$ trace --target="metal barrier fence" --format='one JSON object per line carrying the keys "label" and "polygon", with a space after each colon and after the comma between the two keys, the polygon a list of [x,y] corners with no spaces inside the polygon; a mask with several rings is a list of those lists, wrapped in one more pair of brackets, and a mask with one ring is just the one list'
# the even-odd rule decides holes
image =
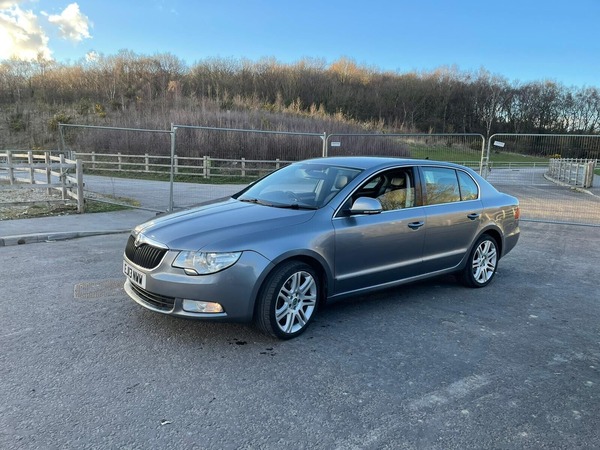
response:
{"label": "metal barrier fence", "polygon": [[523,220],[600,226],[600,188],[574,189],[557,182],[546,174],[552,160],[558,158],[581,158],[596,161],[600,156],[600,136],[590,135],[501,134],[495,134],[489,138],[485,157],[482,166],[482,173],[490,182],[500,190],[515,196],[520,200]]}
{"label": "metal barrier fence", "polygon": [[61,149],[83,158],[87,192],[91,195],[100,194],[105,198],[110,197],[113,203],[131,206],[132,199],[138,208],[156,211],[170,211],[237,192],[250,182],[283,165],[302,159],[323,156],[326,133],[309,133],[219,128],[171,124],[171,130],[157,130],[115,127],[104,127],[69,124],[59,124]]}
{"label": "metal barrier fence", "polygon": [[92,148],[96,149],[98,154],[128,153],[133,149],[142,149],[154,156],[167,158],[168,164],[163,173],[149,179],[136,179],[135,173],[94,170],[87,160],[83,157],[84,167],[85,196],[96,200],[100,197],[103,202],[160,212],[172,210],[174,190],[174,174],[172,170],[175,148],[174,134],[172,130],[158,130],[118,127],[109,127],[69,124],[59,124],[59,131],[61,151],[70,154],[72,158]]}
{"label": "metal barrier fence", "polygon": [[[185,162],[187,178],[183,177],[181,166],[175,179],[185,181],[193,180],[203,184],[199,186],[188,183],[175,183],[173,208],[185,207],[207,200],[232,194],[240,190],[250,182],[282,166],[300,160],[323,156],[326,133],[290,132],[208,127],[172,124],[172,128],[176,144],[176,154],[179,162]],[[202,177],[188,175],[194,171]]]}
{"label": "metal barrier fence", "polygon": [[480,134],[349,134],[335,134],[327,135],[326,142],[326,156],[347,156],[358,155],[402,157],[420,159],[442,160],[457,163],[480,170],[484,156],[485,146],[485,137]]}
{"label": "metal barrier fence", "polygon": [[[600,225],[600,188],[593,187],[582,193],[558,184],[544,176],[552,159],[557,157],[598,159],[600,151],[600,136],[495,134],[488,141],[480,134],[337,134],[250,130],[178,125],[172,125],[170,130],[146,130],[75,125],[60,125],[63,149],[77,153],[84,160],[85,180],[88,190],[112,195],[118,202],[119,196],[139,200],[141,208],[159,211],[170,210],[233,194],[251,181],[285,164],[312,157],[347,155],[374,155],[450,161],[473,167],[500,190],[520,198],[523,219],[576,224]],[[104,139],[90,138],[93,133],[105,133]]]}

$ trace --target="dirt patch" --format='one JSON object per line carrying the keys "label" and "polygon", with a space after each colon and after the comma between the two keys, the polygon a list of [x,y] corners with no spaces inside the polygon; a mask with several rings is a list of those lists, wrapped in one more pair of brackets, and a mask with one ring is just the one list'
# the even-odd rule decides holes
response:
{"label": "dirt patch", "polygon": [[6,184],[0,181],[0,220],[6,220],[24,218],[50,216],[77,213],[77,206],[74,204],[55,203],[56,200],[61,200],[61,194],[57,191],[48,193],[46,189],[30,189],[24,188],[12,189]]}

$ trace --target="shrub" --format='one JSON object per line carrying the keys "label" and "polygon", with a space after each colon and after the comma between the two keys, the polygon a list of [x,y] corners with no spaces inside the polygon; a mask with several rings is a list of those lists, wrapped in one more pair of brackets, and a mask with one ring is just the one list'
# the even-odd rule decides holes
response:
{"label": "shrub", "polygon": [[27,124],[23,113],[18,112],[9,115],[7,119],[8,128],[10,132],[18,132],[25,131],[27,127]]}
{"label": "shrub", "polygon": [[56,113],[50,120],[48,124],[50,130],[55,132],[58,131],[58,125],[61,123],[67,124],[72,123],[73,118],[65,113],[61,112],[60,113]]}

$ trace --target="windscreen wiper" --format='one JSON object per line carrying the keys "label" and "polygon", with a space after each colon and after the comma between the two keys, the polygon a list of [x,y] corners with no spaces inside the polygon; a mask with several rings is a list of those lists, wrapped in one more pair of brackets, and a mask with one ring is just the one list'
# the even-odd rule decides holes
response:
{"label": "windscreen wiper", "polygon": [[313,206],[302,204],[294,203],[292,204],[275,204],[271,205],[271,206],[279,208],[291,209],[314,210],[319,209],[315,206]]}
{"label": "windscreen wiper", "polygon": [[263,201],[256,198],[239,198],[237,200],[242,201],[240,202],[245,202],[257,204],[265,206],[270,206],[270,207],[274,206],[273,204],[266,202]]}

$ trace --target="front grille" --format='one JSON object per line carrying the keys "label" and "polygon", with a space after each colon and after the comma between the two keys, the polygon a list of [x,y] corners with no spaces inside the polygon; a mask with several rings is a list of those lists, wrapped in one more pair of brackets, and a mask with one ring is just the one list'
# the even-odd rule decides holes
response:
{"label": "front grille", "polygon": [[175,298],[160,295],[151,293],[136,285],[132,283],[129,284],[133,290],[142,300],[156,308],[165,311],[171,311],[174,306]]}
{"label": "front grille", "polygon": [[143,268],[148,269],[153,269],[159,265],[167,250],[155,247],[148,244],[143,244],[138,247],[135,246],[135,238],[132,234],[128,240],[125,251],[125,254],[130,261]]}

